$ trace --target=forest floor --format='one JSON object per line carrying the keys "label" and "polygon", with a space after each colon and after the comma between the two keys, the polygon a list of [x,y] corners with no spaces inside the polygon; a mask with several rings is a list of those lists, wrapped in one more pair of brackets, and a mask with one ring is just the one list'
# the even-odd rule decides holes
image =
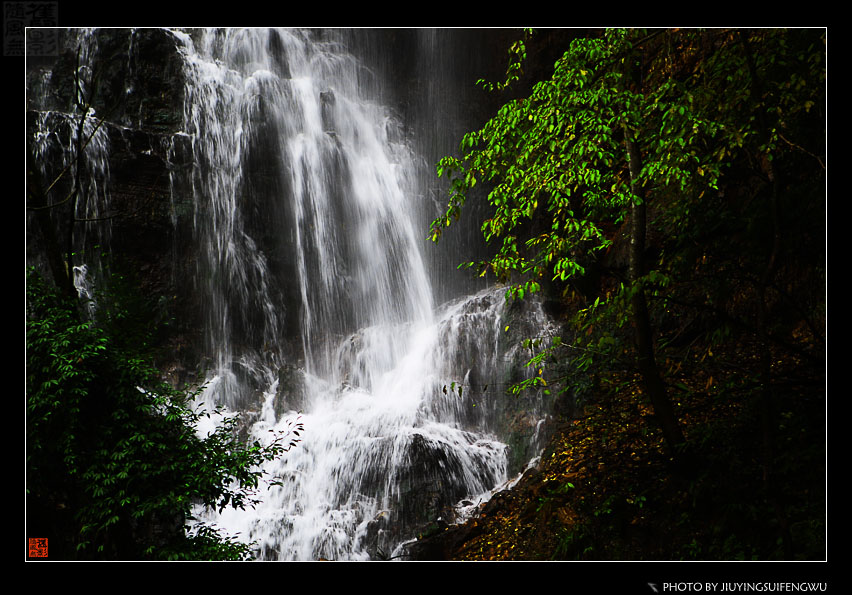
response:
{"label": "forest floor", "polygon": [[674,458],[667,449],[637,378],[623,372],[601,377],[599,395],[574,419],[558,428],[536,467],[528,470],[516,485],[491,497],[465,524],[433,526],[415,545],[417,560],[695,560],[718,561],[753,560],[799,560],[822,561],[826,559],[826,393],[824,369],[791,357],[773,362],[772,469],[766,469],[760,407],[761,384],[756,380],[759,356],[747,346],[736,345],[723,354],[707,350],[685,371],[682,365],[668,369],[667,381],[688,446]]}

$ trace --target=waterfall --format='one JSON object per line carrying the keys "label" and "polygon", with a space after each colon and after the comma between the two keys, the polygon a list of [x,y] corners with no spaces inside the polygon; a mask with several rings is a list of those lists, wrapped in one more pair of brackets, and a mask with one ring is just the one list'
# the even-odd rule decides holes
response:
{"label": "waterfall", "polygon": [[[396,98],[386,82],[392,70],[357,31],[266,29],[170,30],[183,65],[183,129],[172,135],[170,157],[177,145],[190,154],[190,168],[170,167],[172,207],[191,208],[190,237],[179,241],[193,244],[192,293],[200,312],[206,382],[201,401],[239,413],[251,440],[266,440],[270,430],[285,430],[297,416],[304,429],[299,445],[263,469],[273,484],[259,496],[261,504],[249,510],[195,511],[198,517],[257,545],[257,557],[266,560],[364,560],[401,554],[403,545],[436,518],[450,519],[466,505],[486,498],[541,446],[535,429],[544,414],[545,394],[531,392],[522,399],[507,397],[505,388],[529,374],[519,340],[551,325],[537,302],[507,303],[500,287],[452,283],[437,250],[426,254],[428,222],[434,218],[438,192],[428,184],[439,144],[414,139],[411,128],[426,128],[426,120],[404,116],[389,106]],[[97,132],[86,151],[91,180],[109,180],[107,136]],[[450,88],[442,83],[409,107],[413,110],[433,109]],[[437,34],[415,32],[411,47],[441,48]],[[81,293],[91,280],[83,263],[76,270]],[[53,127],[45,125],[40,151],[56,150],[47,140]],[[522,410],[536,418],[519,430],[518,413]],[[431,62],[428,54],[412,60],[416,70]],[[136,58],[127,62],[128,73],[142,65]],[[104,189],[92,188],[89,195],[105,197]]]}
{"label": "waterfall", "polygon": [[[261,560],[360,560],[390,553],[423,525],[462,499],[479,497],[508,479],[508,447],[496,435],[502,404],[496,397],[521,372],[506,331],[509,309],[500,289],[487,289],[436,308],[423,250],[426,226],[417,158],[399,120],[382,103],[381,78],[343,45],[344,36],[326,32],[270,29],[232,29],[174,33],[181,40],[187,75],[185,121],[195,160],[191,183],[196,204],[195,227],[199,253],[196,290],[205,298],[208,351],[213,357],[206,399],[244,411],[255,407],[249,432],[259,440],[298,415],[305,428],[300,445],[264,469],[278,484],[268,490],[256,510],[227,510],[204,518],[257,543]],[[542,312],[533,308],[534,325],[547,323]]]}
{"label": "waterfall", "polygon": [[[303,393],[304,440],[280,460],[266,466],[266,470],[280,484],[268,490],[258,508],[246,511],[228,510],[207,518],[257,543],[261,560],[362,560],[399,553],[398,547],[437,516],[449,521],[467,504],[488,499],[491,490],[509,480],[508,446],[496,437],[504,407],[499,394],[520,370],[520,361],[506,337],[505,324],[510,317],[502,289],[492,289],[439,306],[432,318],[398,325],[381,325],[361,328],[337,345],[335,374],[330,379],[304,373],[299,388]],[[261,440],[270,429],[283,429],[283,420],[274,413],[275,388],[268,393],[262,418],[252,426],[253,438]],[[526,314],[526,324],[547,326],[546,316],[537,308]]]}

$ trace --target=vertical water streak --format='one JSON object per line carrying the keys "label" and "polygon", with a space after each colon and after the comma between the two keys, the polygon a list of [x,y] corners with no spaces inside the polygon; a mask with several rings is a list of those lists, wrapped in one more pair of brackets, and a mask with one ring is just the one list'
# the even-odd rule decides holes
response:
{"label": "vertical water streak", "polygon": [[[280,304],[271,304],[270,272],[264,251],[290,249],[297,277],[284,280],[298,285],[299,303],[284,306],[298,309],[305,365],[313,372],[330,373],[335,341],[355,329],[376,324],[395,324],[432,315],[428,283],[418,247],[420,236],[410,217],[400,178],[408,170],[406,148],[388,138],[391,123],[381,107],[358,95],[362,79],[370,74],[332,43],[311,42],[304,32],[284,30],[226,30],[202,32],[193,51],[188,51],[187,131],[192,137],[197,164],[193,178],[198,236],[206,245],[199,273],[205,284],[198,289],[209,297],[209,349],[218,349],[220,368],[233,354],[221,352],[238,341],[252,340],[251,348],[280,344]],[[263,221],[259,234],[293,235],[290,243],[259,248],[246,219],[252,216]],[[248,319],[248,313],[259,311],[261,320]]]}
{"label": "vertical water streak", "polygon": [[203,36],[200,51],[196,53],[189,38],[181,36],[186,45],[187,85],[185,99],[185,131],[191,139],[194,166],[191,177],[192,194],[195,198],[195,239],[200,245],[196,274],[197,290],[205,311],[205,352],[213,357],[213,371],[220,381],[211,385],[222,389],[211,398],[220,398],[229,406],[239,406],[239,372],[271,374],[266,368],[254,361],[252,356],[260,354],[261,365],[266,360],[275,361],[279,322],[278,308],[272,301],[267,260],[246,227],[246,164],[247,142],[252,132],[253,78],[218,61],[210,53],[212,41]]}
{"label": "vertical water streak", "polygon": [[[89,103],[94,97],[97,84],[94,65],[98,58],[97,40],[91,29],[74,30],[68,42],[77,52],[74,78],[74,99],[64,111],[43,103],[46,98],[36,96],[29,98],[35,111],[32,142],[30,146],[43,190],[47,194],[43,198],[63,242],[63,249],[70,249],[73,254],[72,271],[75,286],[80,296],[90,300],[94,294],[94,286],[103,281],[101,254],[109,251],[112,229],[110,217],[110,175],[109,158],[111,149],[109,135],[101,115]],[[95,303],[91,300],[85,305],[90,315],[94,315]],[[45,89],[49,79],[45,78]]]}

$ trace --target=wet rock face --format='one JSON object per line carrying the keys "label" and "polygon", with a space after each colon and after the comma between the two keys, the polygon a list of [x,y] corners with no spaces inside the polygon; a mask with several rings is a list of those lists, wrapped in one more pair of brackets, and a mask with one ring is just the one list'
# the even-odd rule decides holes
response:
{"label": "wet rock face", "polygon": [[[397,501],[392,510],[382,512],[368,523],[363,544],[373,559],[387,559],[392,552],[393,545],[415,537],[419,533],[430,529],[435,522],[445,526],[454,516],[453,505],[467,494],[467,489],[462,478],[464,465],[455,452],[440,443],[419,434],[413,434],[406,446],[407,465],[399,470],[399,477],[394,481],[398,486]],[[375,488],[388,480],[382,473],[365,476],[365,484]]]}
{"label": "wet rock face", "polygon": [[278,380],[278,385],[274,405],[276,416],[280,418],[281,416],[290,411],[302,411],[306,405],[306,401],[304,381],[304,371],[296,366],[289,364],[285,364],[279,369]]}
{"label": "wet rock face", "polygon": [[404,526],[416,526],[434,517],[442,507],[450,505],[466,495],[466,487],[457,479],[461,474],[463,465],[457,458],[455,453],[416,433],[412,438],[409,448],[410,465],[402,471],[404,476],[401,482],[401,497],[400,516]]}
{"label": "wet rock face", "polygon": [[[76,88],[83,88],[86,103],[94,110],[94,121],[104,120],[100,125],[109,135],[108,191],[112,210],[111,222],[120,245],[114,247],[118,250],[131,249],[137,253],[159,253],[172,233],[172,216],[181,210],[181,204],[173,204],[172,175],[189,167],[191,158],[186,137],[178,134],[183,126],[184,79],[182,61],[176,41],[168,31],[157,29],[101,29],[84,38],[70,31],[64,33],[66,48],[49,68],[42,65],[28,73],[28,101],[30,110],[47,115],[41,120],[42,130],[31,133],[55,134],[58,146],[68,146],[69,130],[62,130],[63,118],[54,114],[78,114],[82,111],[75,104]],[[51,170],[46,164],[41,164],[44,170]]]}
{"label": "wet rock face", "polygon": [[136,128],[158,133],[174,133],[181,129],[183,120],[184,80],[182,60],[172,34],[163,29],[98,29],[85,40],[76,38],[72,31],[64,34],[66,48],[49,68],[42,67],[28,73],[30,108],[70,112],[74,108],[77,64],[81,65],[80,82],[97,115],[122,126]]}
{"label": "wet rock face", "polygon": [[[72,30],[61,32],[65,49],[50,63],[44,60],[31,64],[27,74],[28,140],[42,191],[59,178],[46,197],[38,193],[30,198],[40,205],[61,202],[70,193],[72,176],[62,168],[73,161],[83,170],[81,182],[88,194],[94,187],[98,197],[80,199],[99,202],[98,220],[75,226],[75,242],[84,236],[98,237],[101,251],[114,255],[138,278],[144,296],[168,298],[164,314],[191,328],[197,308],[190,294],[177,296],[183,290],[174,284],[193,266],[190,244],[194,206],[189,182],[192,163],[190,140],[183,132],[184,89],[183,61],[173,34],[161,29],[100,29],[85,37]],[[92,108],[86,130],[96,129],[97,135],[83,151],[84,159],[76,159],[75,139],[81,110],[74,100],[78,86],[85,91],[84,103]],[[44,248],[36,233],[28,233],[28,262],[38,263]],[[60,225],[57,230],[64,238],[69,231]],[[91,245],[79,249],[91,253]]]}

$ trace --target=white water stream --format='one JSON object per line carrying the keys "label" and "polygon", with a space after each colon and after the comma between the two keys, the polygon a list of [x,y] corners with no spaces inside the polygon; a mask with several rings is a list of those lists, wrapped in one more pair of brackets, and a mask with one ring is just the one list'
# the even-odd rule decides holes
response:
{"label": "white water stream", "polygon": [[[251,29],[176,33],[186,62],[186,132],[192,140],[196,166],[192,180],[200,254],[197,278],[206,309],[208,351],[214,359],[206,400],[237,410],[246,408],[246,376],[262,395],[249,432],[259,440],[300,414],[304,429],[299,445],[264,470],[284,484],[260,495],[264,502],[255,509],[204,516],[206,520],[257,544],[260,559],[297,560],[359,560],[387,554],[413,534],[417,526],[463,498],[476,498],[507,479],[507,445],[496,438],[499,394],[517,360],[506,338],[507,306],[500,290],[488,290],[437,308],[421,251],[426,231],[418,198],[415,156],[398,123],[380,102],[381,81],[330,35],[291,30]],[[280,269],[258,243],[263,234],[275,236],[290,268]],[[537,326],[547,323],[539,309],[531,310]],[[297,357],[291,348],[293,331],[300,337]],[[287,326],[286,320],[298,320],[297,330]]]}

